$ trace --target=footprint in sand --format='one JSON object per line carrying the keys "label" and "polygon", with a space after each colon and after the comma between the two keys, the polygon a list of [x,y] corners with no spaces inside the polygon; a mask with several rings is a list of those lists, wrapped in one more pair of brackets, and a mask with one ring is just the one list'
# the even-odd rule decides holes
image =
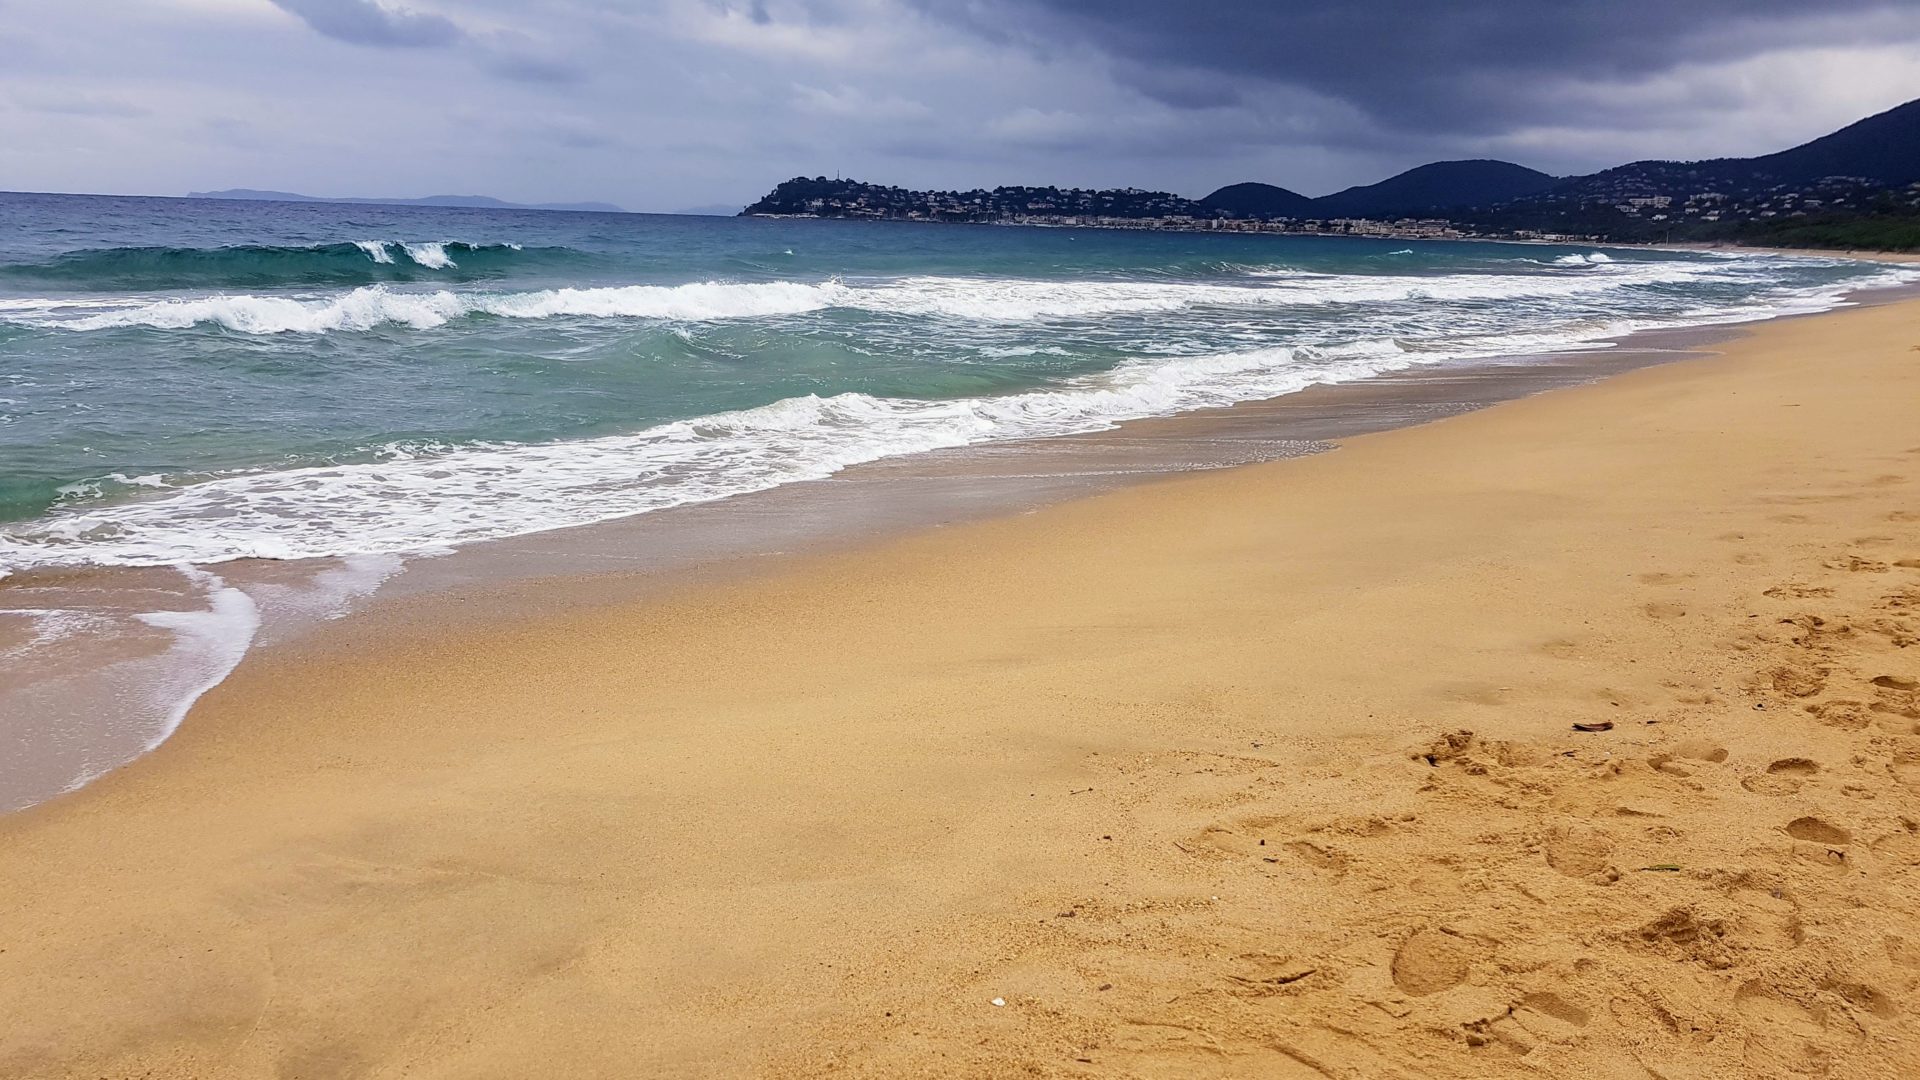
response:
{"label": "footprint in sand", "polygon": [[1317,869],[1331,872],[1337,876],[1344,874],[1351,860],[1348,855],[1336,849],[1305,840],[1296,840],[1286,844],[1285,848],[1295,856]]}
{"label": "footprint in sand", "polygon": [[1851,834],[1846,830],[1813,816],[1805,816],[1789,822],[1784,828],[1788,835],[1798,840],[1834,847],[1847,846],[1852,840]]}
{"label": "footprint in sand", "polygon": [[1657,601],[1643,605],[1642,610],[1649,617],[1662,620],[1682,617],[1687,614],[1687,609],[1681,604],[1669,601]]}
{"label": "footprint in sand", "polygon": [[1242,997],[1268,997],[1317,973],[1317,967],[1300,961],[1287,954],[1254,952],[1242,954],[1234,958],[1224,976],[1230,985],[1230,992]]}
{"label": "footprint in sand", "polygon": [[1821,724],[1845,730],[1863,730],[1872,723],[1869,707],[1863,702],[1844,699],[1838,699],[1808,705],[1805,710]]}
{"label": "footprint in sand", "polygon": [[1281,820],[1277,817],[1266,815],[1256,815],[1209,825],[1192,838],[1191,845],[1203,849],[1212,849],[1233,855],[1278,854],[1267,846],[1266,836]]}
{"label": "footprint in sand", "polygon": [[1403,943],[1392,960],[1391,973],[1397,987],[1409,995],[1423,996],[1451,989],[1465,980],[1470,960],[1477,950],[1472,943],[1438,929],[1428,928],[1416,932]]}
{"label": "footprint in sand", "polygon": [[1555,638],[1542,643],[1536,647],[1536,651],[1549,657],[1566,660],[1578,659],[1582,656],[1583,648],[1579,642],[1570,638]]}
{"label": "footprint in sand", "polygon": [[1881,561],[1863,558],[1856,555],[1848,555],[1842,558],[1827,560],[1822,565],[1828,569],[1857,573],[1885,573],[1889,571],[1889,564]]}
{"label": "footprint in sand", "polygon": [[1675,756],[1700,761],[1717,763],[1726,761],[1729,755],[1726,747],[1708,740],[1695,738],[1682,740],[1674,745],[1672,752]]}
{"label": "footprint in sand", "polygon": [[1768,765],[1764,775],[1750,776],[1742,780],[1742,786],[1747,790],[1758,794],[1781,796],[1797,793],[1807,782],[1819,772],[1818,763],[1806,758],[1795,757],[1776,760]]}
{"label": "footprint in sand", "polygon": [[[1866,1035],[1856,1022],[1847,1022],[1847,1012],[1827,1003],[1808,991],[1795,992],[1759,978],[1745,982],[1734,995],[1734,1004],[1745,1030],[1742,1057],[1749,1076],[1824,1074],[1832,1072],[1836,1058],[1857,1047]],[[1824,986],[1827,993],[1844,996]],[[1840,1025],[1831,1023],[1836,1018],[1842,1018]]]}
{"label": "footprint in sand", "polygon": [[1544,845],[1546,859],[1550,867],[1566,876],[1581,879],[1592,879],[1608,875],[1614,847],[1611,837],[1604,831],[1582,823],[1568,823],[1554,828],[1549,834]]}
{"label": "footprint in sand", "polygon": [[1660,917],[1643,925],[1635,932],[1640,942],[1657,952],[1672,959],[1698,963],[1715,970],[1721,970],[1732,965],[1731,951],[1726,941],[1730,928],[1726,920],[1713,917],[1703,917],[1690,907],[1675,907]]}
{"label": "footprint in sand", "polygon": [[1893,1019],[1900,1011],[1891,995],[1865,983],[1829,979],[1821,984],[1821,988],[1840,997],[1856,1008],[1880,1019]]}
{"label": "footprint in sand", "polygon": [[1810,697],[1818,693],[1824,688],[1827,672],[1824,668],[1795,664],[1778,665],[1769,670],[1764,677],[1774,690],[1795,697]]}
{"label": "footprint in sand", "polygon": [[1911,867],[1920,864],[1920,826],[1910,822],[1903,822],[1903,828],[1875,839],[1868,846],[1874,857],[1884,865]]}
{"label": "footprint in sand", "polygon": [[1896,780],[1908,786],[1920,789],[1920,758],[1907,758],[1893,763],[1891,769]]}
{"label": "footprint in sand", "polygon": [[1694,763],[1721,763],[1727,760],[1728,752],[1724,746],[1702,739],[1687,739],[1675,744],[1670,748],[1649,756],[1648,764],[1656,770],[1678,776],[1688,777],[1693,775],[1697,767]]}
{"label": "footprint in sand", "polygon": [[1590,1013],[1555,993],[1547,992],[1527,995],[1517,1006],[1516,1012],[1534,1012],[1548,1017],[1570,1028],[1583,1028],[1590,1022]]}
{"label": "footprint in sand", "polygon": [[1777,988],[1756,978],[1743,984],[1735,994],[1735,1007],[1749,1024],[1762,1031],[1787,1032],[1805,1037],[1818,1036],[1824,1026],[1812,1012],[1788,998]]}

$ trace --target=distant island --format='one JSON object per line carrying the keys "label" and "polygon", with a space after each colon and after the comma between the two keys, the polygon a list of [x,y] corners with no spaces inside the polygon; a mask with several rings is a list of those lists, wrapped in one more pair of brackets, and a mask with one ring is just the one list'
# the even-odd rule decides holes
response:
{"label": "distant island", "polygon": [[609,203],[593,202],[520,204],[480,195],[437,195],[414,198],[386,197],[324,197],[270,190],[234,188],[216,191],[188,192],[187,198],[258,201],[336,203],[530,210],[547,210],[616,213],[627,213],[623,208]]}
{"label": "distant island", "polygon": [[1196,201],[1161,191],[1008,186],[964,191],[918,191],[839,179],[795,177],[740,212],[744,215],[1422,238],[1475,238],[1617,243],[1710,242],[1796,247],[1920,250],[1920,100],[1915,100],[1794,148],[1759,157],[1682,162],[1643,160],[1585,176],[1557,177],[1508,162],[1479,160],[1432,162],[1382,181],[1315,198],[1259,181],[1227,185]]}

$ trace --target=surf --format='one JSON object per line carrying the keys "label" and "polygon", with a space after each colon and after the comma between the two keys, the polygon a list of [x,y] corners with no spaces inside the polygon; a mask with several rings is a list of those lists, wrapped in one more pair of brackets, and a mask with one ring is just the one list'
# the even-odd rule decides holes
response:
{"label": "surf", "polygon": [[312,245],[240,245],[213,247],[133,246],[74,250],[38,260],[0,264],[0,285],[19,287],[38,285],[86,291],[316,285],[433,280],[475,280],[543,266],[548,267],[587,260],[587,253],[564,247],[527,248],[516,242],[415,241],[369,238]]}

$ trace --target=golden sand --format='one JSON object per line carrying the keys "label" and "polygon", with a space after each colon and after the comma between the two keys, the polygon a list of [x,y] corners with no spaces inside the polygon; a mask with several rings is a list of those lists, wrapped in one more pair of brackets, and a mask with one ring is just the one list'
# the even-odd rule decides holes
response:
{"label": "golden sand", "polygon": [[1909,303],[1771,324],[1713,357],[1352,442],[1327,455],[1159,483],[994,522],[954,527],[659,600],[505,626],[465,621],[431,638],[349,619],[326,648],[263,653],[210,695],[162,750],[76,795],[0,821],[0,1075],[108,1077],[1142,1076],[1147,1077],[1898,1077],[1920,1064],[1920,305]]}

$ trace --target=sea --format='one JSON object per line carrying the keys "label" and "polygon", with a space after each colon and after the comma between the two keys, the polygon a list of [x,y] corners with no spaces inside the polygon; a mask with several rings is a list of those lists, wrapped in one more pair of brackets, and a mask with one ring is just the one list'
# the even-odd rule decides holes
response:
{"label": "sea", "polygon": [[[237,665],[276,606],[336,613],[411,561],[469,547],[766,492],[932,451],[1051,439],[1423,368],[1605,348],[1639,331],[1748,321],[1835,308],[1859,291],[1919,282],[1916,270],[1843,258],[1521,244],[0,193],[0,810],[69,789],[160,743],[199,695]],[[74,601],[73,576],[147,567],[177,584],[164,603]],[[267,562],[312,565],[305,587],[237,583],[232,567]],[[70,651],[105,634],[143,643],[105,664]]]}

